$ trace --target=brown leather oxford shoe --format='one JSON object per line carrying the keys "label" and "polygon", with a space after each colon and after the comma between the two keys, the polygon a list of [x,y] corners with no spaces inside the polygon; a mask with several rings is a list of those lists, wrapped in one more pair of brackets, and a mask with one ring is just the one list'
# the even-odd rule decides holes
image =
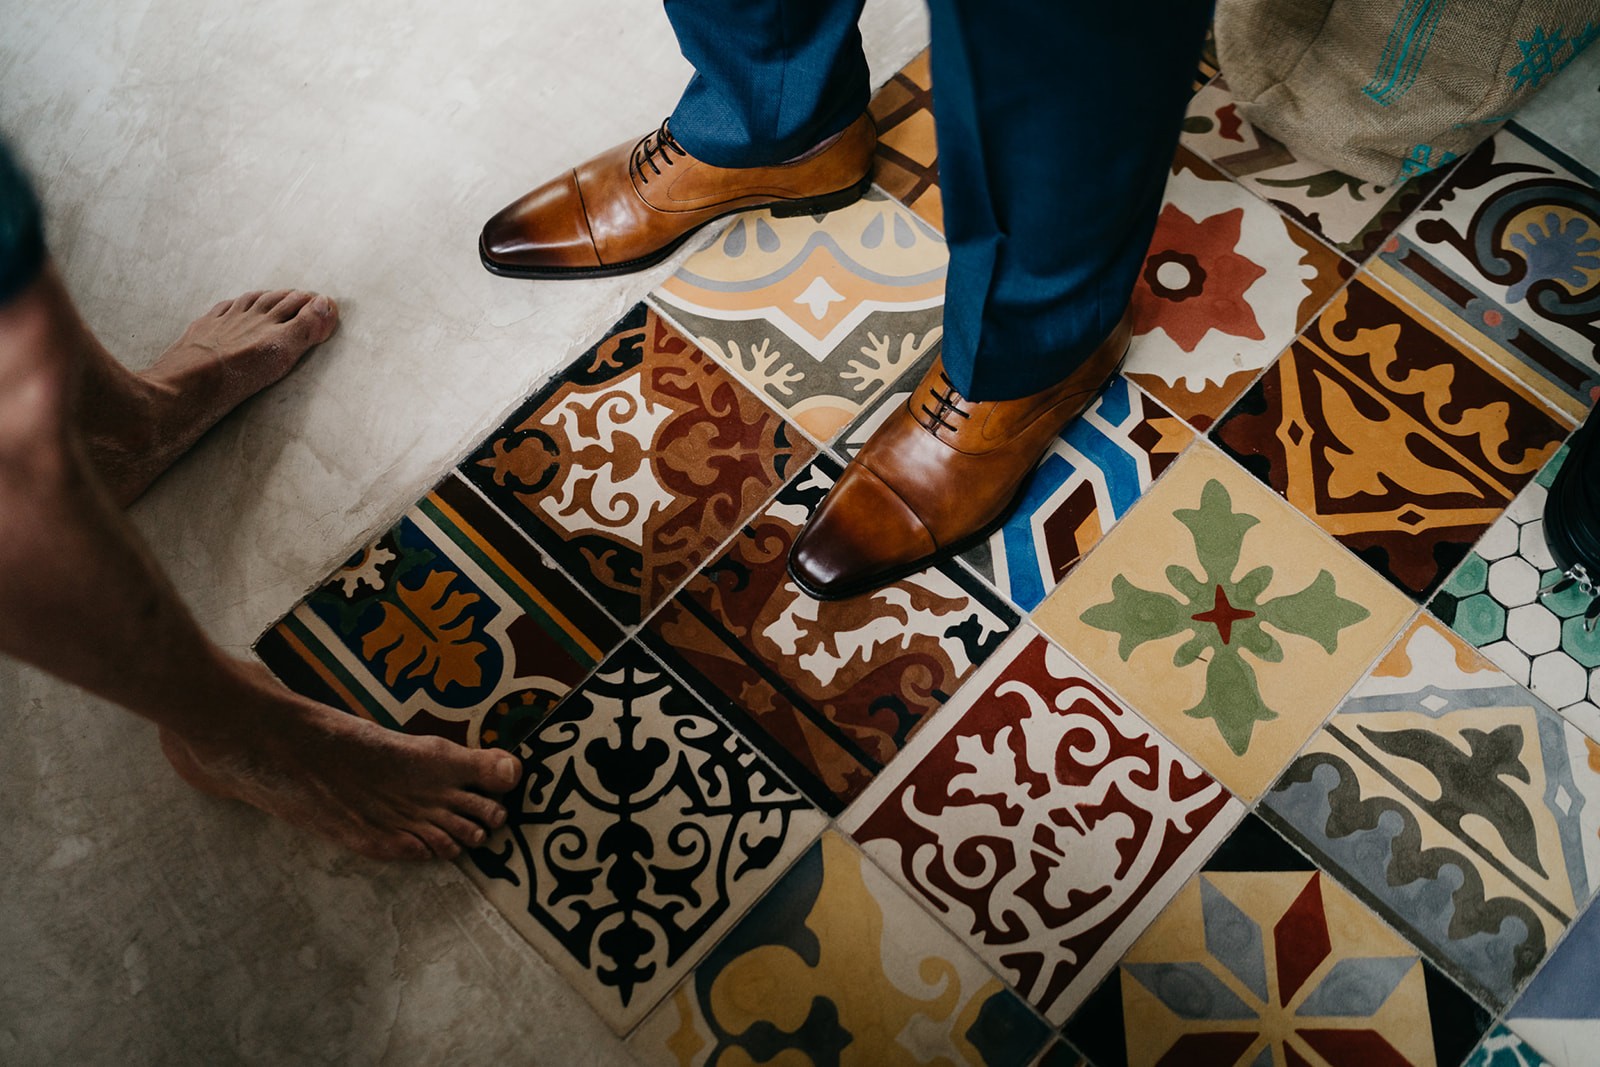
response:
{"label": "brown leather oxford shoe", "polygon": [[1040,393],[1010,401],[973,402],[958,395],[938,358],[906,402],[885,421],[848,466],[792,544],[788,565],[789,576],[807,595],[826,601],[868,592],[965,550],[993,533],[1007,518],[1026,480],[1054,437],[1093,401],[1120,364],[1131,338],[1131,318],[1127,313],[1085,363],[1066,380]]}
{"label": "brown leather oxford shoe", "polygon": [[836,210],[856,201],[868,188],[876,135],[871,115],[865,113],[841,133],[794,160],[769,167],[719,168],[694,159],[672,136],[666,124],[642,139],[619,145],[525,195],[493,216],[485,225],[480,240],[480,258],[489,272],[512,277],[544,279],[612,276],[644,269],[668,257],[697,229],[727,214],[769,207],[775,216],[786,217]]}

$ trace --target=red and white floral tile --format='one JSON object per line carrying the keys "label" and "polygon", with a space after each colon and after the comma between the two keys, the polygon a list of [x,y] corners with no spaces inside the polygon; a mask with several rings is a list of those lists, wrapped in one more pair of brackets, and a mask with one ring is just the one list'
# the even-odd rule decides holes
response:
{"label": "red and white floral tile", "polygon": [[1308,231],[1247,192],[1188,150],[1178,149],[1150,251],[1132,294],[1134,336],[1123,372],[1169,409],[1201,429],[1207,428],[1256,377],[1350,276],[1352,266]]}

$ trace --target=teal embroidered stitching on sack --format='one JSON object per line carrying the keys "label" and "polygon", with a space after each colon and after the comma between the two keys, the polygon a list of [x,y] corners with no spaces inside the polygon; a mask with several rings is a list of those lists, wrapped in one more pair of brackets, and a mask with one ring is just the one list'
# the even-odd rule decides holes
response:
{"label": "teal embroidered stitching on sack", "polygon": [[1437,149],[1432,144],[1420,143],[1413,146],[1407,157],[1402,163],[1394,181],[1399,182],[1415,175],[1439,168],[1458,158],[1456,153],[1447,149]]}
{"label": "teal embroidered stitching on sack", "polygon": [[[1520,89],[1529,82],[1536,89],[1545,77],[1558,72],[1573,60],[1600,35],[1600,28],[1591,23],[1586,23],[1582,31],[1572,38],[1563,37],[1564,26],[1558,26],[1549,36],[1543,27],[1535,27],[1532,40],[1521,40],[1517,42],[1522,55],[1522,60],[1507,71],[1505,75],[1516,79],[1514,88]],[[1563,57],[1559,54],[1570,45],[1572,49]]]}
{"label": "teal embroidered stitching on sack", "polygon": [[1381,105],[1388,106],[1400,98],[1411,86],[1429,46],[1447,0],[1411,0],[1401,10],[1380,56],[1374,78],[1362,89],[1363,93]]}

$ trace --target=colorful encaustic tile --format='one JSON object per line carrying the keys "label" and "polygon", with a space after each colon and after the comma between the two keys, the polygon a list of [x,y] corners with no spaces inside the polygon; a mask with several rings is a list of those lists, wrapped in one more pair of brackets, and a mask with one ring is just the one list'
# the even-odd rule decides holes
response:
{"label": "colorful encaustic tile", "polygon": [[897,880],[929,901],[948,925],[1054,1023],[1063,1021],[1244,813],[1243,806],[1172,744],[1087,677],[1081,667],[1029,627],[1019,632],[850,809],[840,823]]}
{"label": "colorful encaustic tile", "polygon": [[620,1033],[631,1029],[700,959],[823,829],[824,817],[635,643],[630,642],[613,655],[531,735],[519,751],[525,775],[509,804],[509,821],[459,863],[503,915]]}
{"label": "colorful encaustic tile", "polygon": [[1426,614],[1421,616],[1342,705],[1262,801],[1261,812],[1473,994],[1498,1007],[1529,979],[1570,922],[1591,897],[1600,869],[1600,747]]}
{"label": "colorful encaustic tile", "polygon": [[1427,171],[1392,186],[1380,186],[1316,163],[1297,160],[1285,146],[1245,121],[1224,77],[1217,77],[1191,100],[1179,144],[1210,160],[1238,180],[1239,184],[1339,249],[1354,262],[1365,262],[1445,176],[1445,170]]}
{"label": "colorful encaustic tile", "polygon": [[1223,77],[1218,77],[1195,95],[1189,108],[1179,142],[1237,178],[1241,185],[1334,245],[1357,263],[1365,261],[1445,177],[1441,170],[1429,171],[1390,186],[1375,185],[1314,162],[1297,160],[1286,147],[1245,120]]}
{"label": "colorful encaustic tile", "polygon": [[820,806],[835,815],[899,752],[924,720],[944,704],[1019,622],[1017,614],[979,580],[953,562],[945,562],[869,594],[841,601],[819,602],[801,592],[787,576],[786,561],[794,537],[842,469],[822,456],[796,478],[728,547],[650,620],[643,635],[657,653],[745,734]]}
{"label": "colorful encaustic tile", "polygon": [[1214,449],[1196,443],[1034,613],[1039,626],[1234,792],[1249,800],[1265,789],[1415,610],[1415,605]]}
{"label": "colorful encaustic tile", "polygon": [[1600,735],[1600,633],[1585,630],[1583,616],[1592,600],[1575,586],[1554,595],[1540,596],[1541,587],[1555,582],[1560,572],[1544,538],[1543,515],[1547,492],[1568,453],[1564,446],[1491,527],[1430,603],[1428,608],[1511,677],[1593,737]]}
{"label": "colorful encaustic tile", "polygon": [[[1526,1056],[1535,1048],[1544,1058],[1534,1055],[1526,1061],[1533,1066],[1548,1063],[1554,1067],[1592,1067],[1600,1051],[1600,984],[1595,981],[1600,969],[1600,912],[1593,907],[1579,918],[1543,968],[1506,1015],[1505,1024],[1525,1042],[1519,1052]],[[1507,1059],[1506,1063],[1520,1066],[1517,1060]]]}
{"label": "colorful encaustic tile", "polygon": [[1056,1040],[1035,1062],[1034,1067],[1090,1067],[1087,1061],[1064,1042]]}
{"label": "colorful encaustic tile", "polygon": [[651,298],[693,337],[815,438],[828,440],[942,335],[942,309],[948,251],[938,230],[878,189],[871,189],[857,204],[825,215],[778,219],[765,210],[740,215],[710,246],[695,254]]}
{"label": "colorful encaustic tile", "polygon": [[305,695],[408,733],[438,735],[468,746],[512,747],[623,638],[619,628],[466,483],[451,474],[390,529],[356,553],[256,642],[255,652],[288,686]]}
{"label": "colorful encaustic tile", "polygon": [[641,303],[574,364],[526,401],[460,465],[460,472],[626,624],[638,623],[766,501],[791,473],[813,455],[816,448],[729,373]]}
{"label": "colorful encaustic tile", "polygon": [[[1138,499],[1195,437],[1189,426],[1121,376],[1115,376],[1094,404],[1065,428],[1051,444],[1021,491],[1018,504],[999,530],[960,557],[1024,611],[1033,610],[1073,566]],[[834,448],[852,458],[896,406],[906,404],[911,391],[896,389],[885,394],[835,441]],[[901,379],[902,386],[918,383],[927,367],[918,367]]]}
{"label": "colorful encaustic tile", "polygon": [[[1555,1067],[1532,1047],[1503,1025],[1496,1024],[1484,1037],[1477,1048],[1465,1062],[1465,1067]],[[1595,1044],[1591,1039],[1585,1046],[1591,1052]],[[1586,974],[1583,981],[1591,981]],[[1583,1061],[1572,1061],[1576,1064]]]}
{"label": "colorful encaustic tile", "polygon": [[1384,282],[1506,366],[1575,422],[1584,416],[1600,383],[1600,178],[1579,163],[1533,137],[1508,127],[1467,156],[1429,200],[1386,244],[1372,269]]}
{"label": "colorful encaustic tile", "polygon": [[1133,337],[1124,372],[1174,412],[1203,430],[1244,390],[1351,275],[1352,266],[1297,223],[1287,219],[1181,146],[1174,161],[1150,251],[1132,294]]}
{"label": "colorful encaustic tile", "polygon": [[942,232],[943,214],[938,168],[938,154],[932,105],[929,51],[924,50],[878,90],[871,101],[870,110],[878,129],[874,174],[875,183]]}
{"label": "colorful encaustic tile", "polygon": [[831,450],[852,460],[865,445],[872,435],[889,417],[896,408],[907,404],[914,390],[941,354],[942,344],[936,343],[929,347],[902,371],[894,381],[870,403],[864,406],[857,416],[830,441]]}
{"label": "colorful encaustic tile", "polygon": [[1098,1067],[1187,1067],[1191,1065],[1237,1065],[1241,1067],[1377,1067],[1458,1067],[1488,1026],[1491,1017],[1411,946],[1261,821],[1252,815],[1195,877],[1191,879],[1068,1024],[1064,1033]]}
{"label": "colorful encaustic tile", "polygon": [[801,1065],[957,1064],[1026,1067],[1050,1036],[1050,1028],[978,960],[837,833],[829,831],[815,844],[630,1038],[628,1048],[640,1063],[679,1067],[737,1063]]}
{"label": "colorful encaustic tile", "polygon": [[1498,367],[1476,355],[1384,288],[1358,279],[1343,292],[1212,432],[1212,439],[1297,508],[1413,598],[1430,594],[1559,446],[1567,431],[1547,408]]}

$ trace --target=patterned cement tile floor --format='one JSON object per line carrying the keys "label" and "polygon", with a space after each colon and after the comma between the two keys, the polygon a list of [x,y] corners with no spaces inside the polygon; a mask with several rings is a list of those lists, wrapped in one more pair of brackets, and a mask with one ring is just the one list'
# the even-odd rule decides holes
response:
{"label": "patterned cement tile floor", "polygon": [[1164,1065],[1583,1064],[1600,1034],[1600,742],[1600,638],[1582,631],[1578,603],[1536,597],[1552,566],[1539,532],[1542,497],[1600,378],[1600,165],[1515,124],[1456,166],[1384,190],[1302,162],[1238,117],[1223,79],[1203,70],[1135,302],[1136,335],[1125,373],[1053,446],[1008,525],[967,555],[850,602],[818,604],[786,580],[784,554],[812,506],[938,350],[946,252],[924,56],[878,94],[880,186],[856,206],[814,219],[737,218],[258,642],[259,655],[294,687],[395,728],[517,750],[528,767],[508,826],[460,862],[487,897],[650,1065],[749,1062]]}

